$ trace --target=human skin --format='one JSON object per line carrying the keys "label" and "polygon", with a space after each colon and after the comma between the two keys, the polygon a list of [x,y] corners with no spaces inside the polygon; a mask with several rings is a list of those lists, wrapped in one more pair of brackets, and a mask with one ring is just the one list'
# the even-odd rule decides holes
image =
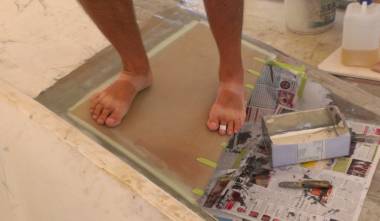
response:
{"label": "human skin", "polygon": [[[122,60],[123,68],[118,77],[109,87],[95,95],[91,100],[90,114],[98,124],[113,127],[119,125],[131,106],[134,98],[138,92],[152,85],[153,77],[136,18],[133,5],[133,0],[79,0],[85,10],[106,37],[118,52]],[[210,26],[219,51],[219,84],[215,101],[210,110],[207,126],[211,131],[218,131],[220,135],[231,135],[240,129],[244,121],[245,116],[244,95],[244,73],[241,52],[241,40],[244,5],[244,0],[204,0]]]}

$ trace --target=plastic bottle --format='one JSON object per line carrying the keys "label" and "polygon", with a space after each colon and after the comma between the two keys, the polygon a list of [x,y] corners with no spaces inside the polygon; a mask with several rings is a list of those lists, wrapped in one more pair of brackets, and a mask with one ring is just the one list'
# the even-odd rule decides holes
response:
{"label": "plastic bottle", "polygon": [[285,5],[286,25],[289,30],[299,34],[313,34],[320,33],[327,30],[333,26],[335,20],[336,10],[336,0],[285,0]]}
{"label": "plastic bottle", "polygon": [[361,3],[352,3],[348,5],[344,19],[342,54],[342,64],[349,66],[354,66],[371,67],[375,64],[380,61],[379,51],[380,47],[379,10],[377,4],[370,4],[373,2],[366,0]]}

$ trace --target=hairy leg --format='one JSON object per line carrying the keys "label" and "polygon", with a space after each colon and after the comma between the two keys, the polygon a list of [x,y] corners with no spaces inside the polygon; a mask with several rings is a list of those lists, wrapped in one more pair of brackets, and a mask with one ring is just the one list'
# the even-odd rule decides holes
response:
{"label": "hairy leg", "polygon": [[[244,6],[244,0],[204,0],[210,26],[218,47],[220,57],[219,76],[220,81],[216,100],[211,109],[209,115],[209,119],[207,123],[208,128],[213,131],[218,131],[221,135],[237,133],[243,124],[245,117],[244,85],[244,71],[242,63],[241,48],[241,42],[243,18]],[[224,125],[228,126],[226,130],[223,129]]]}
{"label": "hairy leg", "polygon": [[152,82],[152,77],[148,59],[143,44],[138,25],[136,21],[133,4],[133,0],[79,0],[85,10],[99,28],[119,53],[123,64],[123,69],[119,75],[118,79],[110,86],[93,97],[90,112],[94,120],[99,124],[114,127],[119,124],[127,112],[134,98],[138,92],[150,86]]}

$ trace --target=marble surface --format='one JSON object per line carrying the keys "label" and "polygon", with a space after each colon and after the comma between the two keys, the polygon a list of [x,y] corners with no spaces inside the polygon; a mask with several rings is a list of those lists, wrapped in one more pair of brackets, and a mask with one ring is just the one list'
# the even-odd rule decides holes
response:
{"label": "marble surface", "polygon": [[[98,30],[93,23],[84,12],[76,0],[2,0],[0,10],[0,79],[9,83],[27,95],[34,97],[60,79],[73,71],[87,60],[110,44]],[[155,0],[155,1],[140,0],[135,2],[136,12],[139,24],[143,25],[145,21],[149,19],[158,12],[176,4],[174,1]]]}
{"label": "marble surface", "polygon": [[116,220],[128,220],[135,221],[144,220],[165,221],[169,220],[178,221],[199,221],[203,220],[191,210],[138,172],[128,164],[82,133],[77,129],[26,95],[0,80],[0,146],[0,208],[1,220],[12,221],[39,221]]}
{"label": "marble surface", "polygon": [[[0,80],[0,179],[0,212],[2,221],[65,221],[88,220],[96,221],[109,220],[152,220],[163,221],[170,220],[156,206],[152,205],[138,194],[131,186],[135,182],[145,181],[146,185],[137,184],[141,187],[145,186],[145,191],[149,191],[149,181],[139,178],[132,179],[135,171],[128,168],[121,162],[117,163],[117,158],[97,144],[93,142],[86,149],[86,137],[82,135],[63,123],[60,119],[36,102],[11,87]],[[130,183],[126,186],[107,171],[110,166],[130,172],[124,179]],[[98,154],[102,160],[103,165],[101,170],[98,164],[85,155]],[[166,204],[164,199],[161,204]],[[153,198],[153,194],[147,196]],[[77,143],[81,144],[79,149]]]}

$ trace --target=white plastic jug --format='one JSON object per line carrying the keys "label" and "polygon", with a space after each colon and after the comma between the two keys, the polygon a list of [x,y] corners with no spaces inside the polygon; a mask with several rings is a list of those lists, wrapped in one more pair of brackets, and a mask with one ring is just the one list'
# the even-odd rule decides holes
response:
{"label": "white plastic jug", "polygon": [[373,3],[369,5],[364,1],[362,4],[358,3],[352,3],[348,5],[344,19],[342,53],[342,64],[349,66],[354,66],[371,67],[375,64],[380,61],[379,51],[380,47],[380,12],[379,5]]}

